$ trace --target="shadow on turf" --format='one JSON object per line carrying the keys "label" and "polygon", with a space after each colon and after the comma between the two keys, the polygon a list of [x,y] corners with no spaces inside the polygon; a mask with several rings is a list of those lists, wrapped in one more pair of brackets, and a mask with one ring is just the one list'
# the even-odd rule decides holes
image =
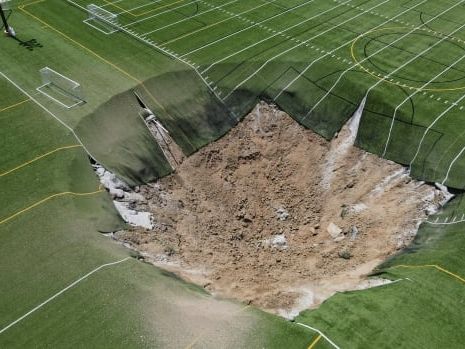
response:
{"label": "shadow on turf", "polygon": [[17,41],[18,41],[19,45],[25,47],[27,50],[32,51],[36,48],[41,48],[44,46],[35,39],[32,39],[27,41],[23,41],[17,37],[12,38]]}

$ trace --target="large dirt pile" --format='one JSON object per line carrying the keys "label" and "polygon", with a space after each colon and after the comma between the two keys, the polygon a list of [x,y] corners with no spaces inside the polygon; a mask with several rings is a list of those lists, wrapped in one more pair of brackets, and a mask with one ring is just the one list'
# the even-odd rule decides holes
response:
{"label": "large dirt pile", "polygon": [[317,304],[336,291],[356,288],[362,278],[384,259],[409,243],[416,232],[418,221],[426,217],[426,210],[433,208],[443,199],[439,191],[428,185],[412,180],[401,166],[379,158],[353,147],[358,119],[353,119],[332,142],[328,142],[311,131],[303,128],[286,114],[262,102],[236,127],[223,138],[188,158],[178,167],[176,173],[140,190],[147,200],[145,210],[149,209],[154,215],[154,230],[137,229],[119,233],[119,238],[149,256],[151,260],[196,282],[201,282],[211,292],[239,299],[267,309],[291,316],[293,307],[303,308]]}

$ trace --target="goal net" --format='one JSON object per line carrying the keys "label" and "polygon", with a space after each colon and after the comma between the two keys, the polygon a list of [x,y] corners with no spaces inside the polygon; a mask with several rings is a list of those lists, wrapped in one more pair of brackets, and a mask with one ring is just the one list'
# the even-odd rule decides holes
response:
{"label": "goal net", "polygon": [[3,10],[6,11],[10,11],[12,8],[11,1],[9,0],[0,0],[0,4]]}
{"label": "goal net", "polygon": [[110,34],[116,32],[118,26],[117,15],[97,5],[93,4],[87,5],[88,18],[84,22],[89,25],[102,32],[106,34]]}
{"label": "goal net", "polygon": [[42,85],[36,89],[61,105],[67,108],[71,108],[77,105],[85,102],[85,100],[81,86],[79,83],[59,73],[48,67],[45,67],[39,70],[42,80]]}

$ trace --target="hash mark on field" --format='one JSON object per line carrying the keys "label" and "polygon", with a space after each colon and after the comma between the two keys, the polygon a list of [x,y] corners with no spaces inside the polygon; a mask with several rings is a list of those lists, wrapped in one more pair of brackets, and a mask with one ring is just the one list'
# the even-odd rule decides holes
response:
{"label": "hash mark on field", "polygon": [[[455,40],[462,43],[465,43],[465,40],[463,40],[454,36],[450,36],[441,32],[435,31],[428,29],[428,32],[436,34],[440,36],[446,36],[453,40]],[[411,27],[415,27],[415,25],[401,20],[395,20],[395,22]],[[358,10],[363,10],[360,6],[356,6],[351,4],[347,4],[347,6],[354,8]],[[373,11],[369,13],[381,17],[385,18],[389,18],[386,16],[380,15],[380,14]],[[332,0],[340,3],[342,2],[339,0]]]}
{"label": "hash mark on field", "polygon": [[[417,30],[422,28],[426,26],[430,23],[456,7],[463,4],[465,0],[460,1],[455,4],[449,7],[437,15],[419,25],[415,27],[392,42],[374,52],[360,61],[359,61],[352,67],[348,69],[341,73],[334,83],[327,91],[313,106],[304,116],[301,121],[302,122],[329,96],[339,83],[345,75],[349,72],[355,67],[361,66],[362,63],[368,60],[384,50],[408,36]],[[387,75],[391,75],[400,69],[411,63],[411,59],[397,68],[392,72]],[[439,43],[435,43],[434,46],[430,46],[419,55],[416,56],[415,59],[419,56],[424,55],[422,54],[438,44]],[[456,29],[450,33],[455,34],[459,30],[465,26],[465,24],[458,29]],[[444,41],[448,36],[442,38],[439,42]],[[369,88],[371,90],[376,84]]]}

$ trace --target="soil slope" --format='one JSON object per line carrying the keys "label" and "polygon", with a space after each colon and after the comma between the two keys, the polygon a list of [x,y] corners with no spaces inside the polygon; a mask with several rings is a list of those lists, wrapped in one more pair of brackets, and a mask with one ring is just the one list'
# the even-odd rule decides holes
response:
{"label": "soil slope", "polygon": [[148,203],[141,209],[153,211],[155,228],[151,231],[138,229],[119,233],[119,238],[135,247],[159,265],[174,271],[195,282],[201,283],[211,292],[245,301],[289,317],[296,315],[296,311],[318,304],[336,291],[358,288],[364,276],[383,260],[410,242],[416,231],[419,220],[426,218],[426,209],[434,208],[442,198],[439,191],[428,185],[412,180],[401,166],[367,153],[352,146],[356,133],[356,120],[346,126],[331,143],[299,125],[288,115],[262,102],[236,127],[221,139],[188,158],[177,168],[176,173],[153,184],[139,188]]}

